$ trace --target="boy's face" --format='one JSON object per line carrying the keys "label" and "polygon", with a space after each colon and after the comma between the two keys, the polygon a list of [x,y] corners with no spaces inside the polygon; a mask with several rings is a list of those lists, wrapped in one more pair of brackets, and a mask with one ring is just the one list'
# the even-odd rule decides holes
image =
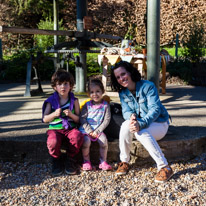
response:
{"label": "boy's face", "polygon": [[58,82],[57,82],[55,87],[54,88],[58,93],[58,94],[62,96],[69,95],[67,94],[71,91],[72,87],[71,89],[70,84],[69,82],[60,82],[62,83]]}

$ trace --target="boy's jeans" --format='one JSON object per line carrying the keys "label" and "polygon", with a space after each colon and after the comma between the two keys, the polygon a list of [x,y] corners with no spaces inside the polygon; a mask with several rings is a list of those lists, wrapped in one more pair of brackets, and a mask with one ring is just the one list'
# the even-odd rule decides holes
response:
{"label": "boy's jeans", "polygon": [[120,131],[120,138],[119,142],[120,154],[120,160],[123,162],[129,162],[130,158],[130,153],[132,141],[133,136],[135,135],[136,139],[142,144],[149,153],[156,163],[157,165],[158,170],[168,165],[168,163],[158,144],[156,140],[159,140],[163,138],[166,134],[169,126],[167,122],[161,123],[159,123],[155,122],[151,123],[149,127],[141,130],[142,131],[137,132],[133,135],[134,134],[130,133],[129,126],[130,121],[126,119],[126,121],[122,123]]}
{"label": "boy's jeans", "polygon": [[63,141],[66,143],[67,149],[67,154],[69,157],[73,157],[77,154],[78,154],[83,143],[83,134],[78,130],[74,128],[75,129],[68,130],[64,129],[56,130],[48,130],[47,133],[48,136],[47,141],[47,145],[49,152],[50,155],[55,158],[59,158],[61,155],[61,148]]}

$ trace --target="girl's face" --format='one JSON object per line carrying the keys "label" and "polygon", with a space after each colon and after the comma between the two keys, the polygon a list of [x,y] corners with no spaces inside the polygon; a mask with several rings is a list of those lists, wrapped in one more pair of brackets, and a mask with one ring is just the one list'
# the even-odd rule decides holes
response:
{"label": "girl's face", "polygon": [[92,100],[96,103],[101,103],[102,99],[103,92],[99,86],[97,85],[91,85],[90,88],[89,95]]}
{"label": "girl's face", "polygon": [[57,82],[55,87],[54,88],[58,93],[60,96],[67,96],[71,89],[70,84],[69,82],[65,82],[61,83]]}
{"label": "girl's face", "polygon": [[131,84],[132,86],[134,83],[132,79],[131,78],[131,74],[123,67],[118,67],[118,68],[114,70],[114,74],[117,80],[117,81],[121,86],[129,88]]}

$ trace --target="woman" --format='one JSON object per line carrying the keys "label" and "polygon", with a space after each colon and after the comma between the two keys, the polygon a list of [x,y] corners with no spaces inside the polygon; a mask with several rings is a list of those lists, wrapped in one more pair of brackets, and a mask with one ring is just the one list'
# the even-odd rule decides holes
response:
{"label": "woman", "polygon": [[129,169],[130,151],[132,141],[133,133],[138,141],[143,145],[157,164],[158,172],[155,178],[155,182],[164,182],[168,180],[173,174],[173,170],[169,165],[156,140],[162,139],[166,135],[169,125],[169,116],[167,111],[160,101],[157,90],[155,86],[152,82],[145,80],[141,80],[141,76],[137,69],[129,63],[124,61],[121,61],[113,66],[111,70],[111,75],[112,89],[118,91],[121,103],[122,109],[122,113],[125,120],[121,126],[119,138],[120,156],[121,161],[118,166],[116,173],[118,175],[122,175],[127,173]]}

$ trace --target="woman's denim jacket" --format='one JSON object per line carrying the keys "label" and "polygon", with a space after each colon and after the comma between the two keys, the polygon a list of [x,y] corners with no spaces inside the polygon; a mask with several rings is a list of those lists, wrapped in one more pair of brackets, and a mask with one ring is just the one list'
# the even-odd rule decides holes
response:
{"label": "woman's denim jacket", "polygon": [[153,82],[152,82],[145,80],[141,80],[137,82],[136,83],[136,99],[133,95],[127,88],[119,92],[119,95],[122,107],[122,113],[125,120],[129,120],[131,115],[131,114],[135,113],[140,127],[140,130],[144,128],[146,128],[153,122],[164,122],[168,121],[169,117],[169,115],[167,111],[163,105],[161,103],[159,97],[158,92]]}

